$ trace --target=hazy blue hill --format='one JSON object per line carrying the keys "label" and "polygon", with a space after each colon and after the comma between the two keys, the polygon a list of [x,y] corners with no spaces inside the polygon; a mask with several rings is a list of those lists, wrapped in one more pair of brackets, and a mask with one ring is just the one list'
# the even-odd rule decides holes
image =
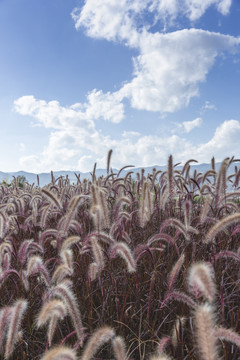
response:
{"label": "hazy blue hill", "polygon": [[[30,184],[34,183],[37,184],[37,178],[37,174],[23,171],[13,172],[0,172],[0,181],[6,180],[7,182],[11,182],[13,176],[17,177],[18,176],[24,176]],[[66,177],[67,175],[71,183],[76,183],[77,181],[75,174],[80,174],[80,179],[83,180],[84,178],[91,179],[91,172],[87,172],[71,171],[61,170],[63,171],[55,171],[53,172],[55,179],[61,176]],[[206,163],[199,164],[197,163],[191,163],[191,168],[190,172],[192,175],[195,169],[199,172],[204,173],[211,168],[211,165]],[[41,173],[39,174],[40,185],[41,187],[51,182],[51,173]],[[127,168],[121,172],[120,176],[124,177],[129,171],[133,171],[132,177],[135,177],[138,172],[141,174],[141,169],[143,169],[139,167],[137,168]],[[167,166],[159,166],[155,165],[157,166],[144,167],[145,175],[152,172],[154,167],[158,172],[158,170],[165,171]],[[106,169],[96,169],[96,178],[102,175],[106,176],[107,172]],[[231,165],[228,173],[234,173],[234,167],[239,164],[237,162],[232,164]],[[216,170],[220,169],[221,162],[216,163]],[[180,170],[184,167],[180,165],[175,168]],[[118,173],[119,170],[115,169],[112,169],[114,173]]]}

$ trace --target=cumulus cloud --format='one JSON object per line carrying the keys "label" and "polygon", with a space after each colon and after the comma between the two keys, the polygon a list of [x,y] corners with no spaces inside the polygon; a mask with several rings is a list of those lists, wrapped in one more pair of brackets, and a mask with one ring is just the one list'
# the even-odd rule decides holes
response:
{"label": "cumulus cloud", "polygon": [[93,127],[93,120],[102,119],[115,123],[120,122],[124,117],[124,107],[121,102],[122,98],[120,93],[111,93],[109,92],[105,94],[101,91],[95,89],[87,95],[87,102],[83,103],[76,103],[69,107],[61,107],[58,101],[53,101],[47,102],[43,100],[37,100],[33,95],[20,97],[20,98],[14,101],[15,110],[20,114],[33,116],[39,120],[46,128],[60,128],[73,125]]}
{"label": "cumulus cloud", "polygon": [[209,101],[205,101],[205,104],[203,106],[203,110],[217,110],[216,106]]}
{"label": "cumulus cloud", "polygon": [[[90,125],[81,127],[78,122],[78,108],[58,106],[54,112],[47,112],[46,107],[52,105],[41,100],[37,100],[32,96],[32,105],[29,97],[26,97],[28,108],[24,105],[24,98],[20,98],[22,101],[16,101],[16,111],[25,115],[31,115],[38,121],[43,107],[47,119],[41,122],[42,126],[47,127],[51,124],[51,132],[47,146],[38,154],[33,154],[29,156],[21,157],[20,164],[25,170],[39,172],[43,172],[62,169],[72,170],[87,171],[92,170],[94,164],[96,161],[99,168],[106,168],[106,156],[109,149],[113,148],[112,167],[119,168],[130,163],[139,166],[162,165],[166,163],[169,154],[173,154],[175,162],[186,161],[192,156],[201,162],[209,161],[213,155],[219,161],[226,157],[226,155],[234,155],[240,151],[239,136],[240,138],[240,122],[236,120],[230,120],[226,121],[219,126],[208,142],[197,145],[181,136],[175,135],[164,136],[152,135],[145,136],[137,132],[123,132],[122,136],[117,139],[113,139],[106,135],[96,129],[94,121],[89,121]],[[198,126],[201,122],[200,117],[183,125],[188,132],[194,126]],[[69,122],[67,128],[65,125],[69,119],[69,108],[71,111],[71,118],[76,121]],[[23,103],[23,107],[19,107],[19,103]],[[38,105],[38,109],[36,110],[36,101]],[[61,119],[56,123],[56,118]]]}
{"label": "cumulus cloud", "polygon": [[202,125],[202,118],[197,118],[191,121],[186,121],[181,124],[185,131],[188,133],[194,129],[194,128],[199,127]]}
{"label": "cumulus cloud", "polygon": [[129,138],[138,136],[142,135],[138,132],[134,131],[125,131],[122,133],[122,137],[127,138]]}
{"label": "cumulus cloud", "polygon": [[198,86],[200,82],[204,82],[209,71],[213,65],[217,55],[224,51],[234,51],[235,47],[239,44],[240,39],[233,37],[196,29],[187,29],[166,34],[156,33],[154,34],[147,32],[142,33],[139,47],[140,55],[134,58],[134,76],[132,80],[124,85],[119,92],[125,97],[130,99],[132,107],[138,109],[143,110],[165,112],[174,112],[188,105],[191,98],[199,94]]}
{"label": "cumulus cloud", "polygon": [[129,45],[133,45],[138,37],[138,29],[151,26],[151,24],[145,24],[144,13],[154,14],[155,22],[159,20],[164,22],[169,21],[170,23],[180,15],[187,17],[189,20],[194,21],[200,18],[206,11],[209,7],[214,5],[219,12],[224,15],[228,15],[232,0],[185,0],[181,1],[177,0],[110,0],[85,0],[84,6],[80,8],[78,7],[73,10],[72,15],[76,29],[84,27],[88,36],[96,38],[102,38],[113,41],[120,40],[127,40]]}
{"label": "cumulus cloud", "polygon": [[229,12],[231,4],[231,0],[185,0],[185,9],[187,17],[191,20],[194,21],[200,18],[212,4],[216,6],[218,11],[224,15],[227,15]]}
{"label": "cumulus cloud", "polygon": [[[84,28],[88,36],[95,38],[103,38],[109,41],[121,41],[127,46],[137,49],[140,55],[133,57],[133,78],[124,84],[120,90],[114,94],[118,101],[125,98],[129,99],[132,107],[139,110],[156,111],[163,113],[176,111],[187,106],[192,98],[199,95],[199,83],[204,82],[218,55],[224,52],[234,52],[240,43],[240,38],[234,37],[197,29],[185,29],[167,33],[157,32],[151,33],[151,25],[144,22],[146,13],[154,15],[156,21],[164,21],[175,18],[180,14],[185,16],[191,20],[195,20],[201,17],[209,7],[214,5],[218,11],[226,15],[230,9],[231,1],[227,0],[184,0],[181,4],[176,0],[111,0],[111,3],[107,0],[86,0],[84,6],[73,11],[72,15],[77,29]],[[121,121],[116,117],[116,122]]]}

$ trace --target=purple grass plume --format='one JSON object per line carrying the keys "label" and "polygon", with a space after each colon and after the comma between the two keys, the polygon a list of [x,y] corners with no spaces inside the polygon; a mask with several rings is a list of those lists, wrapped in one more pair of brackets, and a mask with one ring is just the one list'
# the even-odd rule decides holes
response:
{"label": "purple grass plume", "polygon": [[214,225],[212,227],[207,234],[204,242],[207,243],[211,242],[216,236],[218,233],[224,230],[229,226],[233,224],[233,223],[240,222],[240,213],[235,213],[225,217],[219,221]]}
{"label": "purple grass plume", "polygon": [[167,354],[163,353],[158,353],[160,354],[155,354],[150,356],[149,360],[170,360],[173,358],[170,358]]}
{"label": "purple grass plume", "polygon": [[230,342],[234,344],[240,348],[240,334],[236,333],[233,329],[228,329],[221,327],[216,327],[214,333],[217,338],[221,340],[224,340]]}
{"label": "purple grass plume", "polygon": [[110,250],[110,254],[111,258],[113,258],[118,254],[125,260],[128,270],[129,273],[135,272],[136,270],[136,263],[134,258],[130,249],[125,243],[121,242],[118,242],[111,246]]}
{"label": "purple grass plume", "polygon": [[194,296],[196,298],[203,295],[211,304],[215,299],[216,291],[216,286],[214,276],[214,271],[211,264],[204,262],[198,262],[200,263],[196,263],[192,264],[189,270],[187,282],[188,282],[188,286],[189,290]]}
{"label": "purple grass plume", "polygon": [[22,299],[18,299],[15,303],[12,308],[11,316],[9,321],[7,334],[6,335],[5,358],[6,359],[7,359],[12,355],[14,348],[14,346],[18,339],[18,335],[23,315],[27,308],[27,301]]}
{"label": "purple grass plume", "polygon": [[115,330],[107,326],[105,326],[95,331],[88,340],[88,341],[85,347],[82,355],[80,359],[81,360],[89,360],[94,356],[101,346],[112,339],[115,335]]}
{"label": "purple grass plume", "polygon": [[195,337],[199,355],[199,360],[219,360],[218,354],[217,343],[217,339],[215,335],[215,315],[213,311],[213,307],[207,303],[203,304],[204,305],[199,305],[196,309],[194,313]]}
{"label": "purple grass plume", "polygon": [[0,314],[0,330],[1,328],[0,337],[0,349],[1,349],[5,340],[5,339],[7,332],[9,322],[12,314],[13,308],[14,307],[9,306],[5,306],[5,307],[1,309]]}
{"label": "purple grass plume", "polygon": [[91,281],[94,281],[97,277],[99,271],[98,264],[95,262],[94,262],[90,264],[88,270],[88,275]]}
{"label": "purple grass plume", "polygon": [[44,303],[36,320],[36,324],[37,328],[41,327],[47,323],[48,322],[49,322],[48,331],[48,338],[49,346],[51,346],[51,344],[53,336],[57,323],[58,319],[63,320],[64,318],[67,314],[67,310],[66,306],[63,301],[57,299],[53,299],[49,301]]}
{"label": "purple grass plume", "polygon": [[40,360],[77,360],[76,352],[72,349],[65,346],[60,345],[51,349],[44,353]]}
{"label": "purple grass plume", "polygon": [[70,287],[66,285],[67,284],[62,282],[56,286],[52,289],[52,296],[58,296],[62,299],[66,306],[70,315],[76,331],[79,340],[83,339],[84,335],[83,331],[83,327],[80,310],[79,310],[76,298]]}
{"label": "purple grass plume", "polygon": [[112,344],[113,350],[115,357],[116,360],[127,360],[128,358],[126,350],[126,345],[123,338],[121,336],[117,336],[112,339]]}
{"label": "purple grass plume", "polygon": [[171,340],[172,344],[176,349],[178,342],[179,344],[180,338],[180,332],[184,325],[186,321],[186,318],[184,317],[178,317],[175,322],[173,327],[171,335]]}
{"label": "purple grass plume", "polygon": [[170,273],[168,280],[168,291],[172,291],[171,290],[182,267],[185,260],[185,256],[184,253],[183,253],[173,267]]}
{"label": "purple grass plume", "polygon": [[43,276],[42,277],[47,287],[48,286],[50,285],[50,277],[47,269],[43,263],[42,258],[38,256],[33,256],[28,259],[26,275],[29,277],[38,273],[41,273],[39,274]]}

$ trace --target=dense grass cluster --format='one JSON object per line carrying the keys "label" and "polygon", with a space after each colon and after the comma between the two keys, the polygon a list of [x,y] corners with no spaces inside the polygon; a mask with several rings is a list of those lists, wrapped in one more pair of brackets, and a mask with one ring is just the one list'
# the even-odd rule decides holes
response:
{"label": "dense grass cluster", "polygon": [[[76,185],[71,184],[67,178],[54,178],[52,173],[52,182],[43,188],[25,183],[22,189],[15,180],[10,186],[0,185],[0,359],[34,360],[114,359],[151,359],[208,360],[227,359],[236,360],[240,358],[240,252],[239,235],[240,231],[239,190],[240,171],[236,165],[234,174],[228,175],[229,165],[240,160],[225,158],[218,173],[212,158],[212,168],[204,174],[190,171],[192,159],[186,163],[181,171],[177,170],[170,155],[166,172],[153,170],[153,174],[138,173],[137,181],[133,179],[131,170],[124,178],[110,170],[111,150],[108,157],[108,176],[96,178],[94,168],[91,181],[83,180],[76,174]],[[233,192],[226,191],[230,183]]]}

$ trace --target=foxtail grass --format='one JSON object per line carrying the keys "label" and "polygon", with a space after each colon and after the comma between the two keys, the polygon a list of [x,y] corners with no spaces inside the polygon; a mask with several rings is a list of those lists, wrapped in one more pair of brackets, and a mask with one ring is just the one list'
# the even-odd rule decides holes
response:
{"label": "foxtail grass", "polygon": [[72,349],[65,346],[63,346],[59,345],[51,349],[44,353],[40,360],[77,360],[76,352]]}
{"label": "foxtail grass", "polygon": [[195,336],[197,346],[200,360],[218,360],[218,356],[217,339],[215,335],[215,315],[212,306],[206,303],[197,307],[194,314]]}
{"label": "foxtail grass", "polygon": [[211,303],[215,300],[216,292],[216,286],[214,276],[214,272],[211,264],[204,262],[198,262],[200,263],[196,263],[192,264],[189,270],[187,282],[188,282],[189,291],[197,298],[202,295]]}
{"label": "foxtail grass", "polygon": [[28,303],[26,300],[20,299],[15,302],[15,303],[12,308],[11,314],[8,326],[8,330],[6,336],[5,357],[5,359],[9,359],[13,352],[15,344],[18,338],[18,334],[23,316],[23,315],[27,308]]}
{"label": "foxtail grass", "polygon": [[88,340],[81,357],[81,360],[90,360],[96,353],[102,345],[111,340],[112,340],[115,335],[115,331],[111,328],[107,326],[105,326],[95,331]]}

